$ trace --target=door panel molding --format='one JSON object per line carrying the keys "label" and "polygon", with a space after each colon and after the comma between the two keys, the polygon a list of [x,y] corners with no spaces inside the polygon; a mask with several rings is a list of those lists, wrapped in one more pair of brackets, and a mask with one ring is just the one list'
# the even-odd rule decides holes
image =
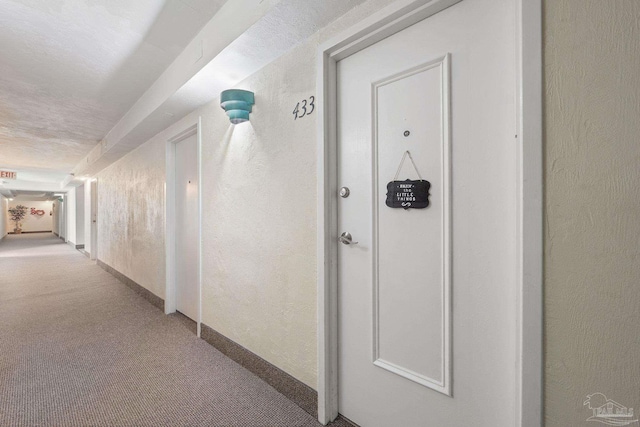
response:
{"label": "door panel molding", "polygon": [[[519,175],[517,196],[518,228],[516,232],[518,247],[517,317],[514,321],[519,345],[515,350],[518,367],[514,386],[517,391],[516,427],[542,426],[542,382],[543,374],[542,351],[542,208],[542,29],[541,0],[516,0],[518,13],[516,17],[517,71],[517,89],[518,166]],[[338,401],[337,234],[337,131],[337,95],[336,72],[337,62],[462,0],[399,0],[362,21],[319,47],[317,64],[318,126],[317,134],[318,212],[317,258],[318,328],[318,420],[325,425],[336,418],[339,410]]]}
{"label": "door panel molding", "polygon": [[[373,228],[372,232],[373,278],[373,361],[374,365],[451,397],[451,379],[452,363],[451,359],[452,327],[451,296],[452,256],[451,189],[450,92],[450,71],[451,55],[447,53],[428,62],[393,75],[372,84],[373,111],[372,116],[373,159],[372,172],[373,191],[372,198]],[[439,350],[440,362],[437,367],[439,378],[386,359],[380,348],[383,340],[381,336],[380,296],[380,265],[381,261],[380,252],[380,163],[381,131],[380,116],[386,117],[386,113],[380,114],[381,88],[429,71],[437,73],[439,80],[439,99],[432,101],[423,98],[425,93],[414,93],[419,98],[418,102],[433,102],[438,104],[441,116],[439,134],[441,138],[432,145],[438,145],[441,155],[439,160],[440,174],[436,182],[441,185],[432,187],[432,203],[436,202],[434,208],[439,210],[439,230],[442,236],[438,246],[442,258],[439,267],[439,272],[435,276],[439,290],[439,315],[440,335]],[[421,336],[410,338],[410,342],[424,340],[429,324],[421,324]],[[407,111],[402,106],[394,106],[402,116]],[[417,346],[412,345],[406,351],[415,352]],[[421,286],[429,286],[423,277]],[[423,342],[423,349],[433,346]],[[433,280],[434,276],[429,276],[429,283]],[[412,336],[404,331],[406,337]],[[411,310],[406,305],[404,310]],[[391,346],[403,347],[390,343]]]}

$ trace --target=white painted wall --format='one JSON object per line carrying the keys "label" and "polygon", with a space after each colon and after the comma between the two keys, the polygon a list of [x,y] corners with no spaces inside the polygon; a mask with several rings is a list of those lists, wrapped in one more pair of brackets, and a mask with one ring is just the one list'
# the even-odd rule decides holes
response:
{"label": "white painted wall", "polygon": [[640,340],[637,333],[640,322],[640,205],[640,79],[640,2],[633,0],[606,2],[599,0],[556,0],[545,2],[546,164],[545,325],[546,370],[545,383],[546,427],[583,426],[592,412],[583,403],[589,394],[600,392],[622,405],[634,408],[636,420],[640,406]]}
{"label": "white painted wall", "polygon": [[155,144],[144,144],[106,169],[98,175],[98,225],[99,229],[98,258],[160,297],[164,298],[165,293],[164,236],[164,200],[165,154],[163,145]]}
{"label": "white painted wall", "polygon": [[4,238],[7,235],[8,231],[8,201],[4,196],[0,195],[0,240]]}
{"label": "white painted wall", "polygon": [[66,217],[66,227],[67,233],[66,237],[68,242],[75,245],[76,241],[76,195],[75,188],[67,192],[66,203],[67,214]]}
{"label": "white painted wall", "polygon": [[167,140],[195,123],[202,115],[203,168],[203,322],[314,388],[317,380],[316,331],[316,114],[295,121],[291,113],[297,102],[315,95],[317,46],[324,40],[388,4],[390,0],[371,0],[350,12],[243,82],[238,86],[256,92],[256,104],[250,122],[233,127],[216,101],[201,107],[97,175],[100,185],[99,258],[164,299],[164,215],[165,145]]}
{"label": "white painted wall", "polygon": [[[27,214],[21,223],[23,232],[52,231],[53,228],[51,212],[52,202],[48,201],[13,200],[9,202],[8,207],[12,208],[18,205],[22,205],[27,207]],[[38,210],[44,210],[45,214],[43,216],[31,215],[31,208]],[[14,222],[9,222],[9,231],[13,231],[15,224]]]}
{"label": "white painted wall", "polygon": [[297,102],[315,95],[315,49],[320,39],[316,34],[312,39],[280,58],[239,85],[256,93],[256,104],[249,123],[232,127],[216,101],[197,112],[203,117],[203,178],[203,322],[314,388],[317,382],[316,239],[316,123],[314,115],[296,120],[291,113]]}
{"label": "white painted wall", "polygon": [[[53,207],[52,224],[52,228],[53,232],[57,234],[61,239],[66,239],[65,234],[66,223],[64,219],[65,217],[65,201],[61,201],[57,199],[52,202]],[[62,198],[66,201],[66,196]]]}
{"label": "white painted wall", "polygon": [[52,232],[58,235],[60,234],[60,226],[59,228],[60,219],[59,221],[60,215],[60,203],[57,199],[50,203],[52,203]]}

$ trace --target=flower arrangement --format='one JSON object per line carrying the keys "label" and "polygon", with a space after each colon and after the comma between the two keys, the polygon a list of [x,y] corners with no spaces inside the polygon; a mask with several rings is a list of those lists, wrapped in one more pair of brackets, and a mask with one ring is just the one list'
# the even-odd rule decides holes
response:
{"label": "flower arrangement", "polygon": [[16,227],[14,229],[14,233],[21,233],[21,222],[27,214],[28,207],[21,205],[16,206],[8,209],[11,221],[15,222]]}

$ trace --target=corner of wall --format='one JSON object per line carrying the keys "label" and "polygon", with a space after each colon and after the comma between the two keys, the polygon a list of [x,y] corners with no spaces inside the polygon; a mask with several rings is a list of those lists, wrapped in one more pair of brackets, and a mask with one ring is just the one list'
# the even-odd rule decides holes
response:
{"label": "corner of wall", "polygon": [[0,195],[0,240],[6,236],[8,232],[8,200],[4,196]]}

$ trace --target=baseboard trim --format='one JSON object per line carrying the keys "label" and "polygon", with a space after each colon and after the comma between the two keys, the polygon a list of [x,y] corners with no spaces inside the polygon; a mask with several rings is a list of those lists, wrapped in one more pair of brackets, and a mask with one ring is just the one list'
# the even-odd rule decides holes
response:
{"label": "baseboard trim", "polygon": [[76,244],[73,242],[69,241],[67,242],[72,248],[77,249],[83,249],[85,245],[83,244]]}
{"label": "baseboard trim", "polygon": [[201,338],[225,355],[247,369],[270,385],[279,392],[292,401],[308,413],[317,418],[317,392],[310,387],[245,348],[206,325],[202,322],[201,327]]}
{"label": "baseboard trim", "polygon": [[97,265],[112,275],[121,282],[133,290],[148,301],[153,305],[158,308],[164,312],[164,300],[131,279],[117,270],[102,261],[97,258]]}

